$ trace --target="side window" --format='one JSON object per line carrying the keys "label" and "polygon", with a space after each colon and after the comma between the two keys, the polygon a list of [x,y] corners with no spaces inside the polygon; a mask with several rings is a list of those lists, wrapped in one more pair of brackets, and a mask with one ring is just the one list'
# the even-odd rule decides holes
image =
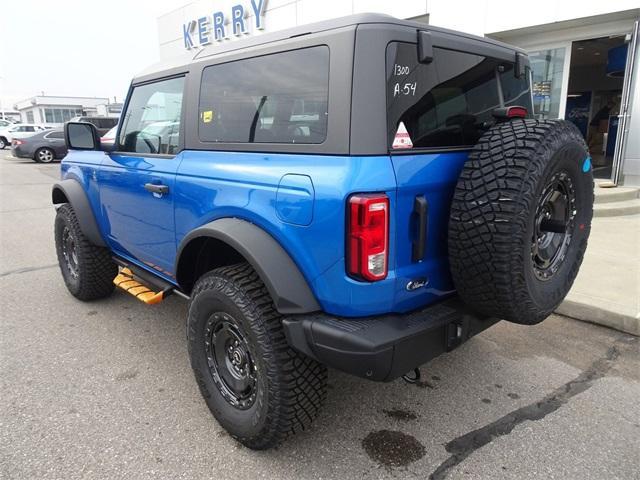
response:
{"label": "side window", "polygon": [[26,126],[25,128],[24,126],[24,131],[29,132],[35,132],[35,127],[31,126]]}
{"label": "side window", "polygon": [[210,66],[203,70],[199,109],[199,137],[203,142],[255,143],[289,143],[320,144],[326,139],[328,110],[329,50],[328,46],[317,46]]}
{"label": "side window", "polygon": [[64,137],[64,133],[59,131],[55,131],[50,133],[45,136],[49,139],[63,139]]}
{"label": "side window", "polygon": [[395,42],[387,47],[387,102],[388,144],[392,146],[401,121],[406,128],[414,148],[463,147],[474,145],[487,128],[494,122],[493,110],[504,105],[520,105],[532,112],[528,75],[518,78],[514,77],[514,64],[496,59],[470,53],[434,48],[434,61],[428,64],[418,63],[415,44]]}
{"label": "side window", "polygon": [[120,151],[153,154],[176,154],[180,144],[180,130],[184,77],[179,77],[134,87],[128,105],[127,110],[123,116],[123,124],[119,138],[119,147]]}

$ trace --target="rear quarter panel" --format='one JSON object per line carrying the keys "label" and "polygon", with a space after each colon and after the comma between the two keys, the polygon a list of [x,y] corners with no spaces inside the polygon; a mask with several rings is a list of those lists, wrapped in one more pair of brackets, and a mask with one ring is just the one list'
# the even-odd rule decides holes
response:
{"label": "rear quarter panel", "polygon": [[[389,156],[361,157],[236,152],[186,151],[179,169],[175,192],[176,241],[177,245],[189,231],[218,218],[231,217],[244,219],[257,225],[274,237],[290,255],[313,290],[322,308],[329,313],[348,315],[365,315],[382,312],[389,309],[393,302],[394,280],[392,273],[387,280],[372,284],[355,281],[347,277],[345,270],[345,208],[348,196],[356,192],[386,191],[389,196],[392,210],[395,199],[395,177]],[[311,222],[307,225],[293,224],[283,220],[278,214],[277,195],[279,185],[284,175],[304,175],[310,177],[313,187]],[[393,233],[395,223],[392,218],[391,229]],[[390,249],[394,249],[393,234]]]}

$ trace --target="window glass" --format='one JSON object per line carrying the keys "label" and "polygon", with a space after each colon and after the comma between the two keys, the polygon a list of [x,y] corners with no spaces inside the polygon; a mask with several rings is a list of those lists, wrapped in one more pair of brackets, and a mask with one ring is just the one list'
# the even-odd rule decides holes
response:
{"label": "window glass", "polygon": [[54,119],[53,110],[49,108],[46,108],[45,111],[45,119],[46,123],[54,123]]}
{"label": "window glass", "polygon": [[180,77],[135,87],[130,98],[126,113],[123,118],[123,127],[120,133],[119,142],[121,151],[154,154],[176,154],[179,147],[180,141],[180,130],[184,77]]}
{"label": "window glass", "polygon": [[55,131],[48,134],[47,133],[47,138],[52,139],[63,139],[64,137],[64,133],[60,131]]}
{"label": "window glass", "polygon": [[97,118],[99,119],[95,119],[98,127],[104,129],[109,129],[113,127],[116,123],[118,119],[110,118]]}
{"label": "window glass", "polygon": [[217,142],[260,143],[294,143],[315,144],[322,143],[326,139],[328,108],[329,50],[325,45],[253,58],[204,68],[200,95],[199,122],[199,136],[202,141]]}
{"label": "window glass", "polygon": [[554,119],[559,117],[563,74],[565,53],[565,47],[561,48],[545,50],[529,53],[532,72],[533,86],[533,93],[534,111],[536,118],[543,119]]}
{"label": "window glass", "polygon": [[514,64],[470,53],[434,48],[434,60],[430,63],[418,63],[416,44],[394,42],[387,47],[387,100],[388,142],[392,146],[401,121],[406,128],[414,148],[473,146],[482,134],[495,121],[492,115],[493,110],[502,106],[519,105],[531,110],[531,97],[527,75],[517,79],[514,74]]}
{"label": "window glass", "polygon": [[32,123],[34,122],[34,115],[33,111],[28,111],[26,115],[27,118],[27,122]]}

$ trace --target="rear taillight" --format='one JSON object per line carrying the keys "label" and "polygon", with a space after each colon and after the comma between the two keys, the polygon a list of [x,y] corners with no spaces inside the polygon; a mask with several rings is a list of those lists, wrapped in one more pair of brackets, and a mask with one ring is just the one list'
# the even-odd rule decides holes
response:
{"label": "rear taillight", "polygon": [[24,144],[24,141],[19,140],[15,139],[13,141],[13,145],[16,146],[18,146]]}
{"label": "rear taillight", "polygon": [[496,108],[492,111],[492,115],[499,120],[506,120],[514,118],[526,118],[528,114],[528,110],[524,107],[520,106],[511,106],[507,107]]}
{"label": "rear taillight", "polygon": [[377,281],[386,278],[388,271],[389,204],[389,198],[384,194],[358,194],[350,197],[348,206],[347,259],[348,274],[369,281]]}

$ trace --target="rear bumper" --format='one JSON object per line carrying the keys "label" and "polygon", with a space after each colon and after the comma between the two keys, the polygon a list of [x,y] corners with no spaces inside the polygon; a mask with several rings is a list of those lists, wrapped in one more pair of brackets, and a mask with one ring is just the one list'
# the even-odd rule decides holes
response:
{"label": "rear bumper", "polygon": [[354,375],[378,381],[390,381],[400,376],[447,351],[453,349],[497,322],[496,318],[481,318],[474,314],[456,297],[408,314],[398,314],[361,318],[338,318],[321,313],[287,317],[283,321],[286,337],[292,348],[315,359],[323,364]]}
{"label": "rear bumper", "polygon": [[15,146],[11,146],[11,151],[13,156],[19,158],[32,158],[32,153],[27,151],[25,151],[19,147]]}

